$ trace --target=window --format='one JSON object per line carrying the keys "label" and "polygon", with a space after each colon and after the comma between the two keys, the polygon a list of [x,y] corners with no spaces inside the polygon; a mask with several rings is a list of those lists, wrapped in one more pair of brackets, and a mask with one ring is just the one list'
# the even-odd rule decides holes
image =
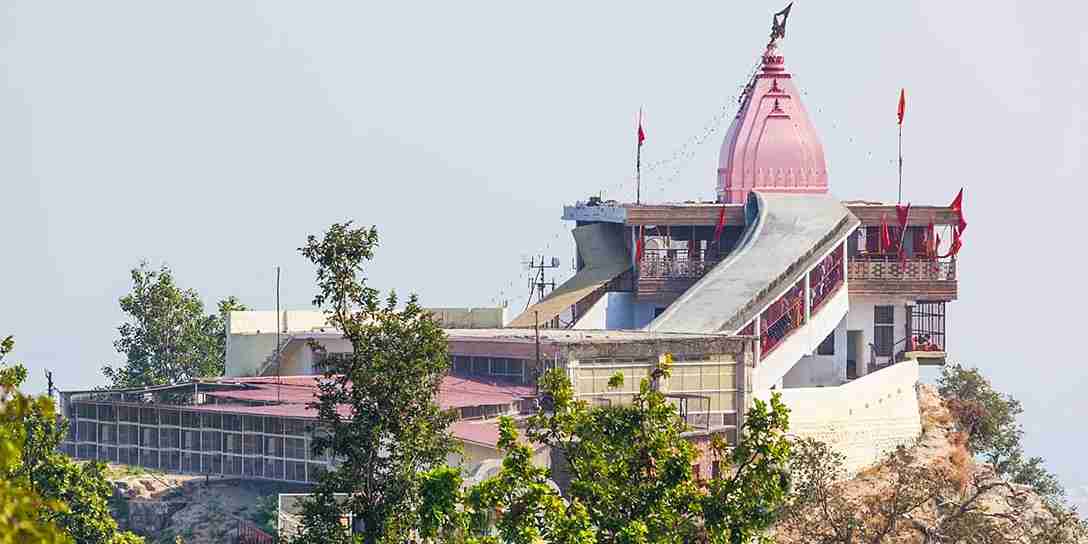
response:
{"label": "window", "polygon": [[242,435],[237,433],[223,433],[224,441],[223,452],[239,455],[243,453],[242,442]]}
{"label": "window", "polygon": [[305,421],[293,419],[284,420],[284,434],[298,436],[304,436],[306,432],[306,426]]}
{"label": "window", "polygon": [[266,455],[276,457],[282,457],[284,453],[284,438],[280,437],[266,437],[265,447]]}
{"label": "window", "polygon": [[181,412],[181,420],[182,426],[192,428],[200,428],[200,414],[193,412]]}
{"label": "window", "polygon": [[485,375],[489,373],[489,359],[485,357],[474,357],[473,360],[472,373],[479,375]]}
{"label": "window", "polygon": [[471,357],[464,356],[460,355],[456,355],[452,357],[453,359],[453,368],[454,372],[467,373],[471,372]]}
{"label": "window", "polygon": [[261,417],[257,416],[245,416],[243,420],[244,432],[253,432],[258,433],[263,432],[263,422]]}
{"label": "window", "polygon": [[523,361],[519,359],[496,358],[492,358],[490,372],[492,375],[516,377],[521,377],[523,370]]}
{"label": "window", "polygon": [[893,355],[894,339],[894,307],[890,305],[874,306],[874,345],[877,356],[887,357]]}
{"label": "window", "polygon": [[222,438],[219,431],[209,430],[204,430],[202,433],[202,451],[218,452],[222,450]]}
{"label": "window", "polygon": [[817,355],[826,356],[833,356],[835,353],[835,333],[833,330],[818,347],[817,350]]}
{"label": "window", "polygon": [[172,410],[164,410],[166,409],[160,411],[160,424],[163,425],[174,426],[178,426],[180,422],[180,416],[178,411]]}
{"label": "window", "polygon": [[233,431],[241,431],[241,420],[240,416],[232,414],[223,414],[223,429]]}
{"label": "window", "polygon": [[196,430],[184,430],[181,434],[181,449],[200,451],[200,438],[201,432]]}
{"label": "window", "polygon": [[283,420],[279,418],[270,417],[265,419],[265,432],[269,434],[283,434],[284,427],[283,426]]}
{"label": "window", "polygon": [[306,459],[306,453],[305,442],[303,439],[291,438],[286,439],[285,452],[284,457],[296,459]]}

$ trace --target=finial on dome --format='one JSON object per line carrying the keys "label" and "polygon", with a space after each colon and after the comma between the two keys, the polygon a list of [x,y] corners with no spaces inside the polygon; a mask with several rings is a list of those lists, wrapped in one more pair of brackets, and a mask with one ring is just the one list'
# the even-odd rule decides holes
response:
{"label": "finial on dome", "polygon": [[772,47],[778,39],[785,37],[786,24],[792,7],[792,2],[790,2],[784,9],[774,14],[772,20],[772,27],[770,35],[770,40],[768,44],[768,48]]}

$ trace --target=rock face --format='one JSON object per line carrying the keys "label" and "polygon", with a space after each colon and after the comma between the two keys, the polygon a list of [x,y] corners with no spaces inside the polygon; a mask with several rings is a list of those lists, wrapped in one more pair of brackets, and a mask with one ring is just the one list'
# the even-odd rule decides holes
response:
{"label": "rock face", "polygon": [[205,544],[233,542],[240,523],[245,523],[258,516],[258,499],[285,493],[306,492],[305,486],[259,481],[245,481],[233,479],[206,479],[200,476],[141,473],[121,476],[113,480],[115,516],[122,527],[146,537],[148,543],[174,543],[175,537],[180,536],[186,544]]}
{"label": "rock face", "polygon": [[[947,483],[945,493],[936,499],[929,500],[902,517],[899,523],[912,528],[876,541],[887,544],[943,542],[931,535],[928,541],[924,535],[925,531],[941,525],[941,520],[951,519],[952,511],[966,504],[974,516],[1008,524],[1002,543],[1080,542],[1088,544],[1088,539],[1070,540],[1069,524],[1058,523],[1053,510],[1028,486],[1013,484],[1000,479],[991,467],[972,458],[967,449],[965,439],[954,427],[954,419],[946,404],[934,388],[928,385],[918,385],[917,391],[922,429],[922,434],[914,445],[906,449],[907,465],[894,467],[887,461],[865,469],[852,478],[836,484],[830,496],[845,497],[847,502],[838,504],[840,511],[854,509],[858,512],[874,512],[871,506],[886,507],[898,476],[905,474],[918,475],[929,474]],[[812,541],[812,535],[803,536],[786,520],[773,531],[777,542],[781,544],[799,544]],[[810,507],[806,515],[795,519],[825,523],[827,509],[817,512],[834,501],[824,500],[816,507]],[[856,534],[852,537],[855,542],[870,541]],[[978,539],[966,538],[954,542],[974,542]],[[848,542],[839,538],[827,542]],[[861,522],[868,524],[872,518],[864,518]],[[954,526],[947,521],[943,528]]]}

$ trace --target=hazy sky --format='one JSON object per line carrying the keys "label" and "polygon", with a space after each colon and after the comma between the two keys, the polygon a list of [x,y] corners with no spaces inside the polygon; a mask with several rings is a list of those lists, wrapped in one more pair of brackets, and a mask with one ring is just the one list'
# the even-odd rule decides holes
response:
{"label": "hazy sky", "polygon": [[[128,270],[142,259],[171,265],[182,285],[198,289],[209,305],[230,294],[259,309],[273,305],[274,265],[283,266],[283,305],[305,308],[313,294],[312,269],[296,252],[307,236],[345,218],[379,226],[382,244],[370,273],[374,286],[417,292],[426,306],[487,305],[508,298],[516,311],[524,304],[522,256],[540,252],[560,256],[568,268],[573,244],[560,216],[562,204],[604,190],[606,197],[631,199],[635,111],[646,108],[646,162],[685,157],[644,175],[643,196],[652,201],[713,197],[719,141],[735,109],[735,96],[764,45],[776,2],[306,2],[53,2],[0,0],[0,334],[16,334],[18,359],[30,366],[29,390],[43,389],[43,368],[54,369],[60,388],[96,386],[102,364],[119,360],[111,345],[122,317],[116,300],[129,289]],[[907,87],[908,109],[904,132],[905,198],[917,203],[945,204],[965,185],[968,228],[960,261],[960,300],[950,306],[948,343],[955,359],[982,367],[998,386],[1024,402],[1028,452],[1044,456],[1070,487],[1088,489],[1084,338],[1088,286],[1082,285],[1085,241],[1071,219],[1085,216],[1088,39],[1083,2],[880,2],[873,7],[803,0],[796,2],[782,50],[827,149],[832,193],[843,199],[895,200],[895,108],[899,87]]]}

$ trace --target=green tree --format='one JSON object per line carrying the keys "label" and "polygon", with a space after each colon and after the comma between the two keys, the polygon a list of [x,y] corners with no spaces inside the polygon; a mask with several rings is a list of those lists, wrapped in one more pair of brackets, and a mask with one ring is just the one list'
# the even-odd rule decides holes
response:
{"label": "green tree", "polygon": [[[67,423],[57,418],[52,400],[47,397],[28,397],[16,391],[27,375],[24,367],[17,365],[10,367],[0,367],[0,481],[0,543],[15,542],[73,542],[92,544],[136,544],[144,541],[131,533],[117,531],[117,525],[109,511],[108,502],[113,490],[103,475],[104,465],[100,463],[77,463],[57,449],[64,436]],[[13,338],[7,337],[0,345],[0,365],[14,347]]]}
{"label": "green tree", "polygon": [[801,439],[796,444],[791,466],[796,483],[791,502],[778,528],[780,542],[840,544],[882,544],[905,541],[926,544],[967,544],[982,543],[1005,544],[1077,544],[1088,535],[1088,530],[1074,513],[1054,503],[1044,503],[1041,510],[1035,510],[1030,488],[1016,486],[987,470],[974,470],[965,475],[932,460],[920,461],[908,449],[901,447],[889,454],[882,464],[866,471],[864,483],[846,480],[844,457],[824,444],[812,439]]}
{"label": "green tree", "polygon": [[967,447],[971,454],[980,456],[993,467],[998,475],[1014,483],[1028,485],[1045,498],[1058,501],[1065,494],[1057,478],[1043,467],[1044,460],[1040,457],[1027,457],[1022,446],[1023,429],[1016,419],[1023,411],[1020,402],[1010,396],[996,391],[988,379],[976,368],[970,368],[957,364],[949,364],[944,367],[938,381],[938,390],[949,406],[958,428],[967,437]]}
{"label": "green tree", "polygon": [[206,314],[204,304],[195,290],[179,288],[170,269],[164,265],[158,270],[152,269],[144,262],[131,271],[133,290],[119,300],[121,308],[130,319],[118,327],[119,337],[114,344],[117,351],[125,356],[125,362],[117,367],[106,365],[102,369],[111,386],[123,388],[182,383],[198,377],[222,375],[225,369],[226,317],[230,311],[247,309],[232,296],[218,303],[218,313]]}
{"label": "green tree", "polygon": [[[720,473],[709,481],[701,481],[692,469],[700,454],[684,434],[689,428],[656,385],[670,374],[671,356],[667,356],[642,382],[630,405],[595,407],[575,398],[571,382],[561,370],[547,371],[540,379],[543,410],[528,419],[526,435],[530,441],[551,447],[563,455],[571,477],[567,501],[546,480],[546,469],[532,467],[529,447],[517,444],[511,422],[503,421],[501,442],[506,454],[500,474],[481,483],[470,492],[469,510],[476,521],[486,517],[504,541],[519,543],[545,542],[614,544],[712,542],[744,543],[760,541],[786,499],[790,482],[784,470],[790,447],[785,435],[789,413],[776,396],[768,403],[757,400],[749,411],[738,446],[730,447],[719,436],[713,441],[712,454],[720,463]],[[610,379],[610,387],[622,386],[621,374]]]}
{"label": "green tree", "polygon": [[[311,236],[300,252],[315,264],[318,290],[313,303],[329,313],[331,324],[339,329],[352,346],[352,352],[343,357],[327,358],[316,404],[319,422],[313,446],[316,453],[334,455],[339,461],[335,468],[322,476],[313,500],[305,503],[300,542],[327,543],[346,541],[338,522],[343,512],[350,512],[364,527],[363,541],[404,543],[418,526],[421,501],[421,473],[442,465],[455,446],[448,429],[453,417],[435,404],[439,386],[449,367],[447,339],[439,324],[420,306],[414,295],[400,308],[393,293],[381,301],[378,291],[366,285],[363,263],[372,259],[379,238],[375,228],[353,228],[350,223],[332,225],[322,238]],[[342,507],[334,500],[336,493],[348,494]]]}

